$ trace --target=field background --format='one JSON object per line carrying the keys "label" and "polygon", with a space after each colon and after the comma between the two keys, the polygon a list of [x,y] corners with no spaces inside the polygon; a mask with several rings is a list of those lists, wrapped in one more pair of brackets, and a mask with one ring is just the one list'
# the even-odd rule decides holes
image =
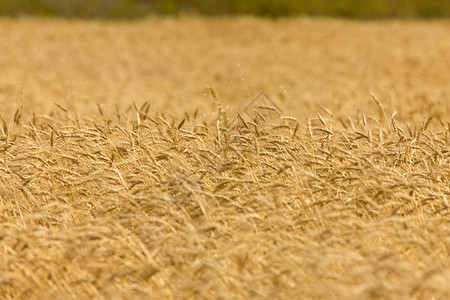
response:
{"label": "field background", "polygon": [[[0,248],[0,297],[8,299],[124,299],[176,299],[293,298],[314,299],[449,299],[450,242],[449,211],[450,25],[448,21],[353,21],[305,18],[268,20],[250,17],[212,18],[186,16],[177,18],[147,18],[130,22],[86,21],[25,18],[0,20]],[[263,91],[271,101],[258,98],[250,108],[245,108]]]}
{"label": "field background", "polygon": [[133,101],[140,103],[149,101],[154,110],[176,115],[198,108],[206,114],[216,109],[207,87],[213,88],[224,106],[231,105],[234,110],[243,108],[262,90],[287,114],[304,117],[320,105],[342,114],[377,106],[371,99],[371,92],[398,112],[398,117],[405,120],[422,119],[424,115],[443,117],[449,110],[450,86],[448,82],[450,45],[448,35],[450,26],[448,22],[353,22],[340,20],[310,19],[287,19],[275,21],[249,18],[231,19],[226,18],[208,19],[195,17],[178,20],[154,18],[130,23],[121,22],[37,20],[33,19],[3,20],[0,30],[1,63],[4,71],[0,75],[0,112],[6,114],[14,104],[17,109],[23,102],[29,113],[37,109],[41,112],[49,112],[55,102],[80,112],[97,110],[96,103],[107,104],[109,113],[115,113],[115,106],[124,109]]}

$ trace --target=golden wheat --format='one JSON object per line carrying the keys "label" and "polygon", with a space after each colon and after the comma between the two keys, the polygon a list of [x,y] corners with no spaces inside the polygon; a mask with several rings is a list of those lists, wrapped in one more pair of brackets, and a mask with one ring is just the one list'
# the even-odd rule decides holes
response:
{"label": "golden wheat", "polygon": [[[444,85],[449,74],[449,46],[448,23],[359,23],[325,20],[305,20],[211,19],[192,18],[178,20],[156,19],[133,23],[108,23],[43,20],[0,20],[0,47],[12,60],[3,63],[15,83],[1,74],[0,179],[0,297],[7,299],[69,298],[82,299],[179,299],[289,298],[320,299],[445,299],[449,297],[450,169],[448,85]],[[232,63],[239,62],[250,83],[238,93],[225,79]],[[282,88],[291,93],[290,99],[283,93],[269,100],[255,93],[263,86],[268,95],[278,95],[282,80],[290,82]],[[261,100],[244,107],[241,102],[249,98]],[[286,53],[304,61],[296,64]],[[156,80],[145,72],[164,77]],[[193,69],[194,58],[201,64]],[[209,89],[203,81],[213,81]],[[275,49],[270,58],[267,49]]]}

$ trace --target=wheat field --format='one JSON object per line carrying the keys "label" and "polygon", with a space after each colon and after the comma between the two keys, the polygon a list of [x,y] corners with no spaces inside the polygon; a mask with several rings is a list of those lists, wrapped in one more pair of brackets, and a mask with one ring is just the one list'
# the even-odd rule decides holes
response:
{"label": "wheat field", "polygon": [[292,19],[218,18],[185,17],[176,19],[153,18],[131,22],[70,21],[51,19],[1,19],[0,29],[0,299],[427,299],[450,299],[450,147],[450,22],[361,22],[324,19]]}

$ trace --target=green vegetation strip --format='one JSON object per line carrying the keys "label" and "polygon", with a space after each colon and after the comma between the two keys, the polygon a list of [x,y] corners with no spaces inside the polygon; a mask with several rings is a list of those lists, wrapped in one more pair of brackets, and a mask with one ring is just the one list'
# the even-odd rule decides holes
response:
{"label": "green vegetation strip", "polygon": [[142,17],[149,15],[170,15],[187,14],[218,15],[250,15],[276,17],[295,16],[320,16],[354,18],[358,19],[415,18],[448,18],[450,14],[450,1],[444,0],[339,0],[301,0],[297,1],[287,0],[250,0],[246,1],[232,0],[227,1],[211,0],[159,0],[154,1],[148,0],[61,0],[1,0],[0,5],[0,15],[17,17],[26,15],[80,18],[123,19],[130,19]]}

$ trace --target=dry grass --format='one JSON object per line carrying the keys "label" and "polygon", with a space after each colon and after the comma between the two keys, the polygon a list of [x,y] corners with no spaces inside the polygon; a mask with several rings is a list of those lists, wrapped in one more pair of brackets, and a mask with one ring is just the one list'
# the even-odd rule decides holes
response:
{"label": "dry grass", "polygon": [[[1,65],[0,86],[0,297],[7,299],[27,299],[218,298],[449,299],[450,257],[450,181],[449,114],[450,39],[448,23],[358,23],[318,20],[285,20],[276,22],[251,19],[226,20],[183,19],[176,20],[150,20],[138,23],[91,23],[35,20],[1,21],[0,34]],[[263,88],[283,111],[259,101],[245,110],[245,104]]]}

